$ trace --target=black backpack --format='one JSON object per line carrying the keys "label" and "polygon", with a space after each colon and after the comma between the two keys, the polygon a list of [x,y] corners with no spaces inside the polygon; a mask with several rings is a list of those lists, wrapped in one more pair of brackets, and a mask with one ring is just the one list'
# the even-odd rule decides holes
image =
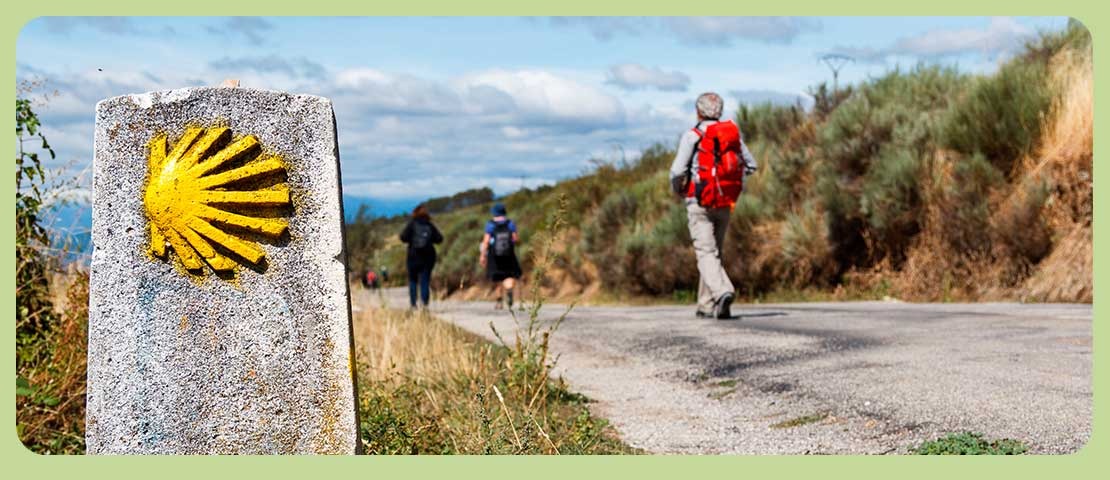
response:
{"label": "black backpack", "polygon": [[432,245],[432,228],[430,224],[422,222],[413,222],[412,235],[410,244],[413,249],[424,249]]}
{"label": "black backpack", "polygon": [[495,223],[492,236],[493,251],[493,255],[499,257],[503,257],[512,255],[514,246],[513,244],[512,235],[508,222]]}

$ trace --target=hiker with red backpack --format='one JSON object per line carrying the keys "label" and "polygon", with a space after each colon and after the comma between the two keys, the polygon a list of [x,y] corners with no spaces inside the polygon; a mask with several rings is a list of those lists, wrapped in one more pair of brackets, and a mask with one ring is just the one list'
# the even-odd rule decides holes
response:
{"label": "hiker with red backpack", "polygon": [[434,245],[443,241],[443,236],[431,221],[429,212],[422,203],[413,210],[412,219],[406,226],[400,235],[401,241],[408,244],[406,262],[408,270],[410,305],[414,310],[417,306],[417,298],[418,288],[423,307],[427,308],[430,298],[430,280],[431,272],[435,265],[437,258]]}
{"label": "hiker with red backpack", "polygon": [[672,190],[685,199],[689,229],[696,255],[699,278],[697,318],[731,319],[731,306],[735,295],[733,286],[722,263],[721,252],[731,212],[742,190],[744,176],[754,173],[757,167],[756,161],[743,142],[737,125],[731,120],[720,121],[724,102],[718,94],[710,92],[698,96],[696,103],[697,124],[680,138],[676,156],[670,169]]}
{"label": "hiker with red backpack", "polygon": [[501,203],[497,203],[491,209],[492,219],[487,222],[484,235],[480,245],[480,264],[487,269],[487,275],[489,279],[497,284],[498,293],[495,308],[500,309],[505,305],[511,310],[513,302],[513,291],[516,282],[522,275],[522,270],[515,252],[515,246],[519,241],[519,235],[516,224],[512,220],[508,219],[506,207]]}

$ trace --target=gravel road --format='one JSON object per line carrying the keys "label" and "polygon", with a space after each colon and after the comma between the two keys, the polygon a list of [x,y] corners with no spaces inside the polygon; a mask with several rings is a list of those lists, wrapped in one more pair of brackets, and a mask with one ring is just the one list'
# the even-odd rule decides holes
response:
{"label": "gravel road", "polygon": [[[1029,445],[1032,453],[1067,453],[1079,450],[1090,437],[1092,412],[1091,305],[1047,304],[917,304],[890,302],[735,304],[733,320],[696,319],[693,306],[613,307],[574,307],[550,343],[558,358],[557,371],[573,390],[592,399],[591,410],[608,419],[627,443],[654,453],[701,454],[856,454],[906,453],[921,441],[960,431],[982,432],[986,437],[1019,439]],[[492,340],[491,322],[509,339],[516,324],[508,313],[494,310],[489,302],[443,302],[432,305],[435,315]],[[547,305],[540,318],[548,321],[565,311],[565,306]],[[405,292],[392,289],[387,297],[393,306],[406,305]],[[378,301],[360,293],[354,302]]]}

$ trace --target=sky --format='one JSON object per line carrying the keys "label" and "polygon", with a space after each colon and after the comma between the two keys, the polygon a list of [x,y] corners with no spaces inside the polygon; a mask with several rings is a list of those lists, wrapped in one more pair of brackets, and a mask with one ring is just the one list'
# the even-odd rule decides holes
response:
{"label": "sky", "polygon": [[817,59],[832,52],[855,58],[839,73],[841,86],[921,63],[954,65],[964,72],[989,73],[1039,31],[1064,28],[1066,17],[480,17],[458,18],[422,17],[42,17],[24,26],[17,44],[17,80],[40,83],[32,95],[44,99],[37,106],[46,135],[59,156],[48,165],[58,178],[73,179],[57,198],[87,202],[95,102],[112,96],[192,86],[219,85],[224,78],[239,78],[242,86],[320,95],[331,98],[337,117],[344,195],[368,199],[384,214],[427,198],[488,185],[499,195],[581,174],[597,161],[632,159],[657,141],[669,145],[694,123],[693,100],[702,91],[716,91],[724,97],[730,116],[741,102],[808,103],[807,88],[832,78],[829,69]]}

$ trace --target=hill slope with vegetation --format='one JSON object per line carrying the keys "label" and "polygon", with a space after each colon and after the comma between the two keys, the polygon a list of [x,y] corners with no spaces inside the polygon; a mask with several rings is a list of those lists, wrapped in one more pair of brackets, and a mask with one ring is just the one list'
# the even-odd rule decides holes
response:
{"label": "hill slope with vegetation", "polygon": [[[751,298],[799,295],[805,298],[896,298],[925,301],[1012,299],[1026,301],[1091,301],[1092,140],[1093,92],[1090,37],[1084,27],[1075,22],[1063,31],[1043,34],[990,75],[970,75],[949,67],[924,65],[897,70],[836,92],[821,85],[813,89],[814,107],[761,105],[743,106],[734,113],[749,146],[761,164],[733,212],[723,254],[730,275],[742,295]],[[562,297],[608,298],[634,296],[685,298],[696,288],[697,274],[682,204],[668,191],[667,170],[674,153],[658,144],[628,164],[602,164],[586,175],[536,189],[524,189],[501,198],[522,229],[522,259],[527,269],[530,233],[542,229],[561,194],[569,199],[569,225],[558,264],[548,276],[547,292]],[[472,202],[436,198],[432,204],[460,205],[433,218],[446,238],[434,276],[439,291],[465,297],[486,293],[477,247],[492,199],[482,198]],[[353,270],[385,265],[402,281],[405,249],[396,238],[405,217],[371,219],[362,217],[352,224],[348,233]],[[477,198],[489,191],[462,192],[462,197]]]}

